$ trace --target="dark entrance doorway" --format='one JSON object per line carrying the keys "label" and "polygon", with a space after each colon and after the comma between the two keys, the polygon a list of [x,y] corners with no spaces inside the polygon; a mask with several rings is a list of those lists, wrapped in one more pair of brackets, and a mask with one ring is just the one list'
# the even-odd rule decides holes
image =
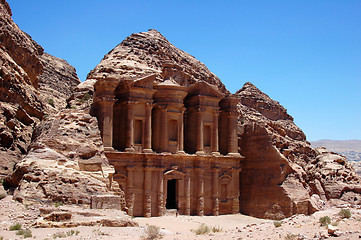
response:
{"label": "dark entrance doorway", "polygon": [[167,194],[166,209],[177,209],[177,199],[176,195],[177,191],[176,186],[177,186],[176,182],[177,180],[175,179],[171,179],[173,180],[168,180],[167,187]]}

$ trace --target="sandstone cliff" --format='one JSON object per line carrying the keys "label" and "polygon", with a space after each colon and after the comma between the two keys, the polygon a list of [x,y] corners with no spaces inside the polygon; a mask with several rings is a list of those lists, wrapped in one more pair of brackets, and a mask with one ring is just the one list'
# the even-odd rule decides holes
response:
{"label": "sandstone cliff", "polygon": [[104,79],[112,79],[116,80],[123,79],[132,79],[155,73],[160,75],[164,78],[171,78],[181,85],[189,85],[197,81],[205,81],[214,85],[222,92],[228,92],[223,84],[218,77],[208,70],[206,66],[189,54],[173,46],[162,34],[155,30],[150,30],[147,32],[136,33],[131,35],[107,54],[99,64],[89,73],[87,78],[99,80]]}
{"label": "sandstone cliff", "polygon": [[13,174],[5,179],[5,186],[8,188],[15,188],[14,197],[20,201],[28,200],[45,201],[56,201],[81,204],[80,203],[90,204],[91,195],[96,195],[109,193],[116,194],[122,194],[117,184],[109,181],[109,177],[114,173],[114,169],[109,165],[104,153],[103,145],[97,125],[97,120],[84,112],[74,109],[65,109],[52,115],[38,125],[33,135],[34,140],[30,147],[30,151],[27,155],[21,162],[17,164]]}
{"label": "sandstone cliff", "polygon": [[7,2],[3,0],[0,3],[0,99],[0,175],[4,175],[10,173],[13,169],[13,165],[18,161],[21,156],[27,152],[31,139],[32,132],[36,124],[46,115],[60,108],[65,106],[65,99],[70,95],[71,89],[80,83],[73,68],[63,60],[55,58],[48,54],[44,53],[43,48],[36,43],[29,35],[20,30],[18,26],[12,21],[11,14],[11,10]]}
{"label": "sandstone cliff", "polygon": [[240,153],[246,158],[242,165],[241,182],[241,212],[263,218],[271,218],[280,219],[298,213],[309,214],[329,204],[335,203],[335,199],[341,199],[354,204],[360,204],[361,182],[349,163],[344,157],[321,149],[317,150],[312,148],[306,140],[305,134],[294,124],[293,119],[281,105],[262,92],[250,83],[246,83],[236,94],[240,100],[238,107],[244,116],[239,119],[239,141]]}

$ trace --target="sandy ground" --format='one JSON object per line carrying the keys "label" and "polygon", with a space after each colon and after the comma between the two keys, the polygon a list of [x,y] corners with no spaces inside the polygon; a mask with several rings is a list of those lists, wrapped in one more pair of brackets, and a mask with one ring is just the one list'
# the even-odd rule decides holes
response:
{"label": "sandy ground", "polygon": [[[139,227],[104,227],[100,226],[92,227],[87,227],[83,226],[72,228],[35,228],[31,226],[39,216],[38,206],[32,205],[24,205],[14,201],[8,196],[0,201],[0,239],[24,239],[21,235],[16,235],[16,231],[9,231],[9,227],[16,223],[22,224],[23,228],[29,228],[33,236],[27,239],[126,239],[145,239],[146,236],[145,231],[148,225],[152,225],[159,226],[164,239],[180,240],[191,239],[234,239],[238,240],[243,239],[350,239],[361,239],[361,208],[350,208],[351,212],[351,218],[347,219],[341,219],[338,214],[341,208],[333,208],[318,212],[310,216],[298,215],[282,220],[279,227],[275,226],[274,221],[259,219],[239,214],[234,215],[212,216],[177,216],[173,215],[160,217],[144,218],[134,218],[133,220],[139,224]],[[340,236],[336,237],[328,234],[327,227],[320,226],[319,219],[325,216],[329,216],[332,222],[339,230]],[[210,227],[216,227],[222,230],[219,232],[212,232],[202,235],[197,235],[193,232],[203,223]]]}

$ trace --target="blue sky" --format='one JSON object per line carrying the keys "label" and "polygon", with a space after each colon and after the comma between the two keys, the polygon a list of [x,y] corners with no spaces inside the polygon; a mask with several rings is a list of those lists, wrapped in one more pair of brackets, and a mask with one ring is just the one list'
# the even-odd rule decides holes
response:
{"label": "blue sky", "polygon": [[66,60],[77,69],[78,77],[84,81],[88,72],[94,68],[106,54],[130,34],[156,28],[175,46],[189,53],[205,64],[211,71],[217,75],[231,92],[235,92],[242,87],[245,82],[251,82],[275,100],[280,102],[295,119],[296,124],[306,133],[308,140],[331,139],[361,139],[361,0],[329,0],[281,1],[277,0],[219,1],[159,1],[79,0],[47,1],[8,0],[13,12],[13,18],[20,28],[32,36],[48,53]]}

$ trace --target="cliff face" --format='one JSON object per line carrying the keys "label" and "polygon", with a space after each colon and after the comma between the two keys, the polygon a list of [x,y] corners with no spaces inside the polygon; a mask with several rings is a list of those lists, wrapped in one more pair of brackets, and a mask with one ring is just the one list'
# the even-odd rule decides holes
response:
{"label": "cliff face", "polygon": [[223,84],[218,77],[208,70],[206,66],[189,54],[173,46],[165,37],[155,30],[149,30],[148,32],[136,33],[131,35],[107,54],[96,68],[89,73],[87,79],[103,79],[132,79],[155,73],[167,78],[171,78],[181,85],[189,85],[197,81],[205,81],[214,85],[222,92],[228,92]]}
{"label": "cliff face", "polygon": [[11,14],[11,10],[7,2],[3,0],[0,3],[0,114],[0,175],[4,175],[11,172],[14,164],[18,161],[21,156],[27,152],[31,139],[32,132],[35,126],[43,117],[43,116],[55,111],[65,105],[65,100],[70,93],[72,87],[74,87],[80,82],[76,75],[75,70],[63,60],[55,58],[45,53],[42,47],[35,42],[29,35],[20,30],[18,26],[12,21]]}
{"label": "cliff face", "polygon": [[340,199],[356,204],[360,204],[360,197],[361,189],[360,180],[346,159],[342,156],[328,152],[324,149],[313,149],[307,141],[304,133],[294,124],[293,119],[281,105],[262,92],[250,83],[246,83],[236,94],[240,100],[238,107],[244,116],[239,120],[238,128],[240,153],[246,158],[242,166],[240,191],[241,195],[240,207],[241,212],[263,218],[281,219],[298,213],[309,214],[324,207],[324,205],[334,204]]}

